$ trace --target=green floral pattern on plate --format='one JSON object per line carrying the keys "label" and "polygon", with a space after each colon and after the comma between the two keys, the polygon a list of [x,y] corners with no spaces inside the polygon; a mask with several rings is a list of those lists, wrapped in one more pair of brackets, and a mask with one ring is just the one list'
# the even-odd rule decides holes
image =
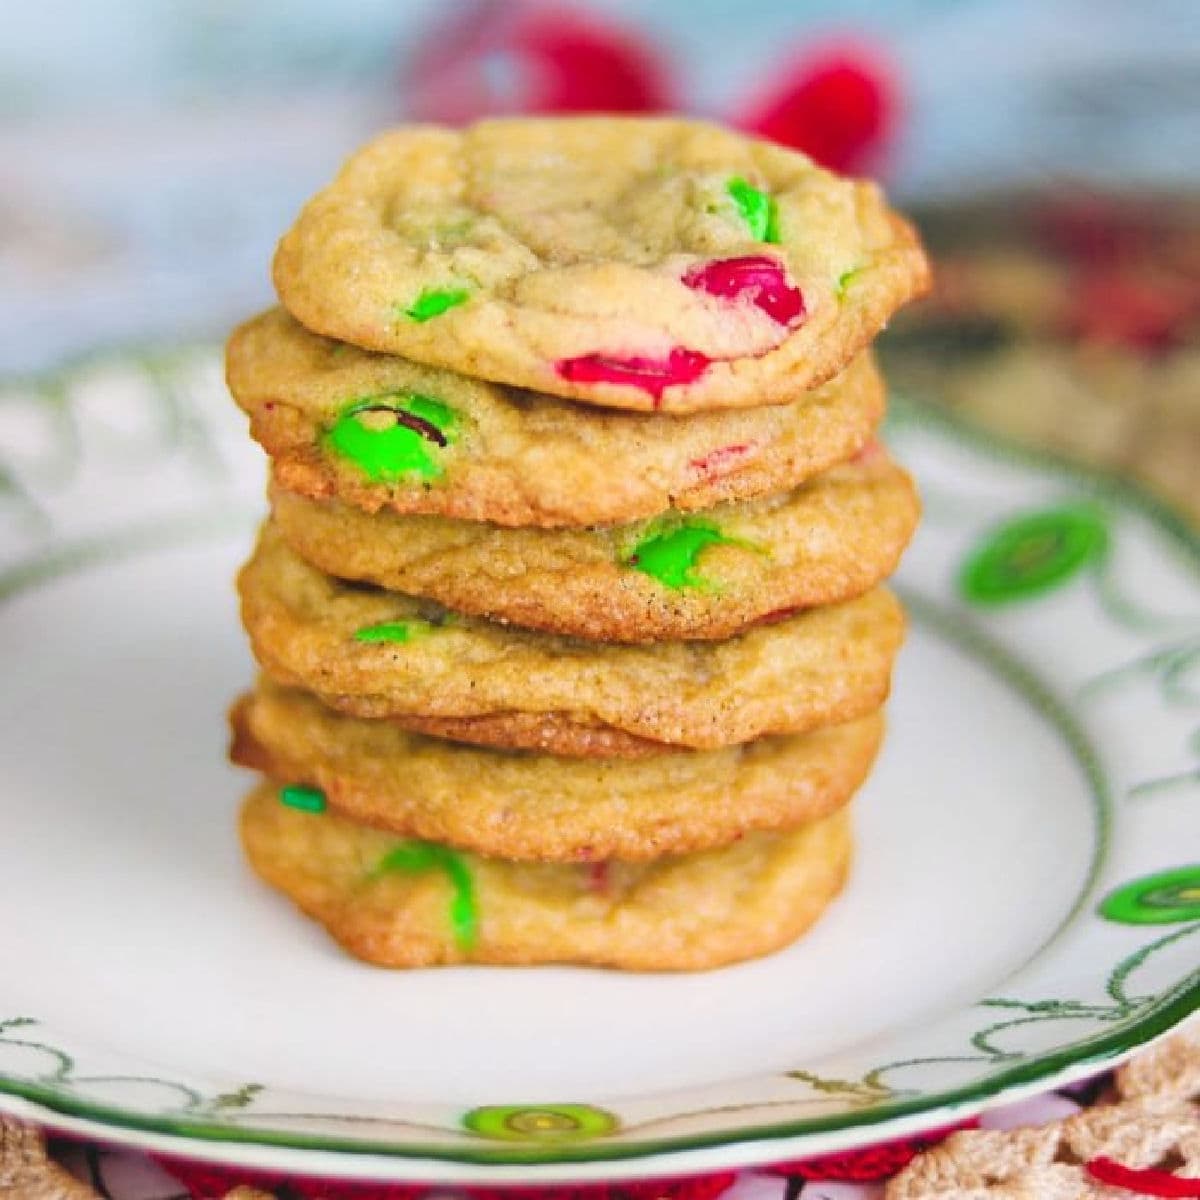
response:
{"label": "green floral pattern on plate", "polygon": [[1102,514],[1089,506],[1066,506],[1025,514],[1009,520],[989,533],[964,564],[959,581],[964,597],[975,604],[988,605],[1024,601],[1059,587],[1089,565],[1103,558],[1108,542],[1108,530]]}

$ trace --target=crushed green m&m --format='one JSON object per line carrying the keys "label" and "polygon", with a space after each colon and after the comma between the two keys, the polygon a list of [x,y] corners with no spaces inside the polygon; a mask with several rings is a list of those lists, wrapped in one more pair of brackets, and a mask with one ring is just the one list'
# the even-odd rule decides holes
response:
{"label": "crushed green m&m", "polygon": [[705,548],[717,544],[734,544],[736,540],[723,534],[715,524],[702,520],[690,518],[666,528],[651,529],[624,560],[625,564],[650,576],[673,590],[711,586],[710,582],[697,574],[698,559]]}
{"label": "crushed green m&m", "polygon": [[404,309],[404,315],[417,322],[422,323],[443,314],[447,311],[464,303],[469,298],[470,292],[465,288],[444,288],[442,289],[424,289],[410,306]]}
{"label": "crushed green m&m", "polygon": [[385,643],[402,644],[410,642],[431,632],[434,627],[430,622],[415,618],[406,621],[382,622],[355,630],[354,640],[365,643]]}
{"label": "crushed green m&m", "polygon": [[836,279],[834,290],[837,298],[841,299],[845,294],[848,287],[853,281],[864,273],[865,268],[861,267],[857,267],[842,272]]}
{"label": "crushed green m&m", "polygon": [[394,872],[420,874],[432,871],[443,871],[453,889],[454,895],[450,911],[451,923],[458,946],[468,949],[475,944],[478,934],[479,914],[472,875],[463,858],[445,846],[421,841],[402,842],[386,854],[371,874],[372,879]]}
{"label": "crushed green m&m", "polygon": [[317,788],[300,785],[286,785],[279,790],[278,797],[281,803],[286,806],[302,812],[317,814],[323,813],[327,807],[327,802],[324,792]]}
{"label": "crushed green m&m", "polygon": [[774,198],[768,193],[751,185],[744,178],[734,177],[727,183],[726,190],[755,240],[768,243],[777,244],[780,240],[777,209]]}
{"label": "crushed green m&m", "polygon": [[392,482],[410,474],[429,480],[440,476],[444,469],[438,452],[449,445],[456,421],[454,410],[437,400],[417,394],[388,393],[351,402],[325,436],[326,445],[337,454],[352,461],[374,482]]}

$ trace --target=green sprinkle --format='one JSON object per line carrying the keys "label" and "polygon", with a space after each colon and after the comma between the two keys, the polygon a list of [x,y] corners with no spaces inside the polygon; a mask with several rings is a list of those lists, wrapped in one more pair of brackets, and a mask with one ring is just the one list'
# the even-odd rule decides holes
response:
{"label": "green sprinkle", "polygon": [[449,288],[447,289],[425,289],[409,307],[403,310],[405,315],[418,323],[422,323],[464,303],[469,298],[470,292],[465,288]]}
{"label": "green sprinkle", "polygon": [[747,225],[751,235],[755,240],[767,243],[778,244],[780,240],[777,209],[774,198],[766,192],[754,187],[741,177],[735,177],[728,182],[726,189],[738,209],[740,215]]}
{"label": "green sprinkle", "polygon": [[432,631],[433,627],[430,623],[419,619],[413,619],[408,621],[384,622],[360,628],[354,634],[354,640],[365,643],[407,643]]}
{"label": "green sprinkle", "polygon": [[374,482],[392,482],[412,474],[428,480],[443,474],[440,451],[445,449],[452,439],[456,422],[455,410],[435,399],[417,394],[388,393],[352,401],[325,436],[325,443],[335,453],[353,462]]}
{"label": "green sprinkle", "polygon": [[695,519],[688,519],[670,528],[653,530],[637,544],[632,553],[624,560],[626,565],[652,577],[673,590],[710,587],[712,583],[696,573],[698,559],[703,550],[714,544],[741,544],[724,534],[711,522]]}
{"label": "green sprinkle", "polygon": [[375,879],[394,871],[410,874],[421,874],[436,870],[443,871],[455,892],[449,913],[456,940],[461,948],[468,949],[476,943],[478,932],[478,907],[471,872],[462,857],[446,847],[432,843],[412,841],[399,844],[386,854],[369,877]]}
{"label": "green sprinkle", "polygon": [[856,267],[841,273],[837,278],[834,289],[836,297],[839,299],[843,297],[848,286],[854,279],[864,273],[865,268],[861,267]]}
{"label": "green sprinkle", "polygon": [[281,803],[296,810],[313,814],[324,813],[328,805],[323,790],[311,787],[299,785],[289,785],[283,787],[279,790],[278,797]]}

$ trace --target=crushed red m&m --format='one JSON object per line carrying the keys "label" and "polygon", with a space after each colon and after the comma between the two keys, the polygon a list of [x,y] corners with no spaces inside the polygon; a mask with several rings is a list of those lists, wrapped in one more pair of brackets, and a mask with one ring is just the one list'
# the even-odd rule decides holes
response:
{"label": "crushed red m&m", "polygon": [[684,286],[724,299],[736,300],[745,299],[781,325],[789,325],[805,316],[805,303],[801,291],[790,283],[781,264],[773,258],[766,256],[746,256],[738,258],[711,261],[693,266],[683,275]]}
{"label": "crushed red m&m", "polygon": [[592,354],[561,360],[554,365],[559,376],[571,382],[590,383],[602,382],[631,385],[642,389],[659,401],[668,386],[691,383],[703,374],[712,361],[706,355],[677,346],[664,358],[657,359],[643,356],[617,357],[600,354]]}
{"label": "crushed red m&m", "polygon": [[706,454],[689,460],[689,466],[708,479],[723,474],[751,453],[756,447],[756,443],[739,443],[721,447]]}

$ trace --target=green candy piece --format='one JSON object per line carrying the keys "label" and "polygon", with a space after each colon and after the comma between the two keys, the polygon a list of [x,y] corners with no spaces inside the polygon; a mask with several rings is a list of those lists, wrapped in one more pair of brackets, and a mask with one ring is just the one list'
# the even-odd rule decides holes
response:
{"label": "green candy piece", "polygon": [[363,627],[354,632],[354,639],[359,642],[368,643],[391,643],[400,644],[407,643],[431,632],[433,627],[430,623],[419,619],[414,619],[406,621],[385,622]]}
{"label": "green candy piece", "polygon": [[1099,907],[1100,914],[1111,921],[1135,925],[1183,923],[1200,919],[1200,863],[1147,875],[1122,886],[1109,893]]}
{"label": "green candy piece", "polygon": [[389,393],[357,400],[348,406],[325,436],[326,445],[335,453],[353,462],[374,482],[391,482],[411,474],[430,480],[440,476],[444,469],[435,452],[449,444],[456,420],[454,410],[436,400],[425,396]]}
{"label": "green candy piece", "polygon": [[727,183],[726,190],[736,206],[740,215],[747,225],[751,235],[755,240],[777,245],[780,240],[777,209],[774,198],[768,193],[755,187],[742,178],[736,176]]}
{"label": "green candy piece", "polygon": [[695,519],[687,519],[670,528],[653,530],[637,544],[624,563],[676,591],[689,587],[698,588],[710,586],[710,582],[696,573],[698,558],[706,547],[717,544],[737,544],[735,540],[725,535],[711,522]]}
{"label": "green candy piece", "polygon": [[619,1128],[619,1119],[610,1112],[590,1105],[576,1104],[548,1104],[535,1106],[503,1105],[480,1107],[467,1112],[462,1119],[463,1126],[470,1132],[489,1139],[514,1142],[534,1141],[545,1142],[578,1141],[606,1136]]}
{"label": "green candy piece", "polygon": [[960,591],[970,603],[992,605],[1024,600],[1056,588],[1086,566],[1103,558],[1108,548],[1108,531],[1102,515],[1088,506],[1066,506],[1016,517],[988,534],[964,563],[959,576]]}
{"label": "green candy piece", "polygon": [[299,811],[314,814],[320,814],[326,811],[327,801],[324,792],[317,788],[299,785],[290,785],[280,788],[278,795],[280,802],[286,806]]}
{"label": "green candy piece", "polygon": [[422,323],[466,302],[471,293],[465,288],[449,288],[447,289],[425,289],[409,307],[403,310],[405,315],[418,323]]}
{"label": "green candy piece", "polygon": [[455,891],[449,914],[456,941],[465,950],[475,945],[478,932],[478,907],[471,873],[462,857],[446,847],[433,843],[412,841],[399,844],[386,854],[370,875],[373,880],[394,871],[410,874],[420,874],[437,870],[443,871]]}
{"label": "green candy piece", "polygon": [[856,267],[843,272],[837,277],[834,290],[836,298],[840,299],[844,296],[847,288],[851,282],[865,272],[865,267]]}

